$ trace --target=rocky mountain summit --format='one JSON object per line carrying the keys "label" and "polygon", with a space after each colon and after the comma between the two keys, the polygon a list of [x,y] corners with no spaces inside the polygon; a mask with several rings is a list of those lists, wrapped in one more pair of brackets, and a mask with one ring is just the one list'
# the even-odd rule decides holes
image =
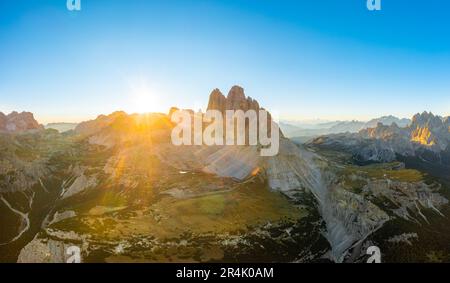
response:
{"label": "rocky mountain summit", "polygon": [[444,119],[431,113],[425,112],[421,114],[416,114],[413,118],[412,123],[409,127],[411,131],[411,139],[412,141],[428,147],[435,151],[439,151],[446,150],[450,142],[450,137],[449,118]]}
{"label": "rocky mountain summit", "polygon": [[13,133],[22,132],[30,130],[42,130],[43,126],[38,123],[34,118],[33,114],[29,112],[23,112],[19,113],[15,111],[7,115],[1,112],[0,113],[0,132],[4,132]]}
{"label": "rocky mountain summit", "polygon": [[219,89],[214,89],[210,95],[207,110],[219,110],[224,114],[226,110],[244,110],[242,111],[252,110],[259,111],[260,107],[258,102],[250,97],[246,97],[244,93],[244,89],[239,86],[233,86],[226,97],[221,93]]}

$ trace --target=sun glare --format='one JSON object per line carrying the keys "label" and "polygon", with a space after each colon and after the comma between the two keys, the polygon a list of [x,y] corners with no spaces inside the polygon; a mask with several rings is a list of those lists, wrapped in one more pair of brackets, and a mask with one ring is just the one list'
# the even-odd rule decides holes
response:
{"label": "sun glare", "polygon": [[158,95],[154,88],[150,87],[150,86],[145,80],[141,80],[136,84],[131,84],[130,105],[128,111],[134,113],[143,113],[156,112],[161,111],[159,103]]}

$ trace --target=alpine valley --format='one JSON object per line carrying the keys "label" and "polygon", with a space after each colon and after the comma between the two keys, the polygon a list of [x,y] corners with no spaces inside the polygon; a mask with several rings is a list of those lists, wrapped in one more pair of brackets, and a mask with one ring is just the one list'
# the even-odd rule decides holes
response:
{"label": "alpine valley", "polygon": [[[314,132],[308,139],[296,139],[295,125],[281,125],[279,154],[272,157],[261,157],[261,146],[176,146],[171,143],[171,131],[175,125],[171,121],[172,108],[169,113],[131,114],[117,112],[75,125],[69,124],[40,125],[30,113],[0,114],[0,262],[65,262],[68,257],[66,250],[73,245],[80,248],[82,262],[366,262],[367,248],[374,245],[380,248],[384,262],[450,262],[450,119],[425,112],[415,115],[411,120],[385,116],[367,123],[348,122],[330,125]],[[217,88],[210,93],[208,108],[220,111],[262,109],[256,100],[246,96],[243,88],[234,85],[226,97]]]}

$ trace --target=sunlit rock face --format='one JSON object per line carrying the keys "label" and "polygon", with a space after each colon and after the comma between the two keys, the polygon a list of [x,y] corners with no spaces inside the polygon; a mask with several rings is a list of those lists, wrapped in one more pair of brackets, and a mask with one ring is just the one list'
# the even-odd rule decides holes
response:
{"label": "sunlit rock face", "polygon": [[430,111],[430,113],[424,112],[425,113],[415,115],[412,122],[410,127],[411,131],[411,140],[417,143],[431,148],[436,151],[445,150],[450,140],[447,123],[449,121],[444,121],[441,117],[433,115]]}
{"label": "sunlit rock face", "polygon": [[[227,110],[235,110],[233,111],[241,110],[245,112],[249,110],[253,110],[258,114],[260,110],[265,110],[267,114],[268,134],[270,135],[272,130],[272,116],[269,111],[261,107],[257,100],[254,99],[249,96],[246,96],[243,88],[239,86],[233,86],[226,97],[223,95],[219,89],[214,89],[210,95],[207,110],[218,110],[225,116]],[[279,130],[279,136],[284,138],[284,136],[281,130]],[[257,124],[258,129],[261,122],[258,117]],[[246,139],[246,144],[248,144],[248,136]],[[248,121],[246,121],[246,125],[248,126]],[[225,118],[224,123],[225,125]]]}
{"label": "sunlit rock face", "polygon": [[34,118],[33,114],[29,112],[25,112],[19,113],[15,111],[7,115],[0,112],[0,132],[7,132],[11,133],[22,132],[30,130],[40,130],[44,127],[38,123]]}
{"label": "sunlit rock face", "polygon": [[414,130],[411,135],[411,141],[418,143],[425,146],[429,146],[430,147],[435,145],[437,143],[436,142],[432,134],[428,128],[418,128]]}

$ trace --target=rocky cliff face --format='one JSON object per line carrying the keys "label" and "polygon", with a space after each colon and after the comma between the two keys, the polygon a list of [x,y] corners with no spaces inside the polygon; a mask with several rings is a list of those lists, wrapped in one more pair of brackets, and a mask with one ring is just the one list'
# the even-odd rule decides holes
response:
{"label": "rocky cliff face", "polygon": [[0,132],[7,132],[11,133],[22,132],[30,130],[40,130],[44,127],[38,123],[34,118],[33,114],[29,112],[25,112],[19,113],[15,111],[7,115],[0,112]]}
{"label": "rocky cliff face", "polygon": [[446,123],[440,116],[436,116],[431,113],[425,112],[421,114],[416,114],[413,118],[411,126],[409,127],[411,131],[411,140],[417,143],[430,148],[435,151],[440,151],[446,149],[450,141],[450,134],[447,127],[448,119]]}
{"label": "rocky cliff face", "polygon": [[225,113],[225,111],[227,108],[227,98],[223,95],[219,89],[214,89],[210,95],[207,110],[217,110],[223,113]]}

